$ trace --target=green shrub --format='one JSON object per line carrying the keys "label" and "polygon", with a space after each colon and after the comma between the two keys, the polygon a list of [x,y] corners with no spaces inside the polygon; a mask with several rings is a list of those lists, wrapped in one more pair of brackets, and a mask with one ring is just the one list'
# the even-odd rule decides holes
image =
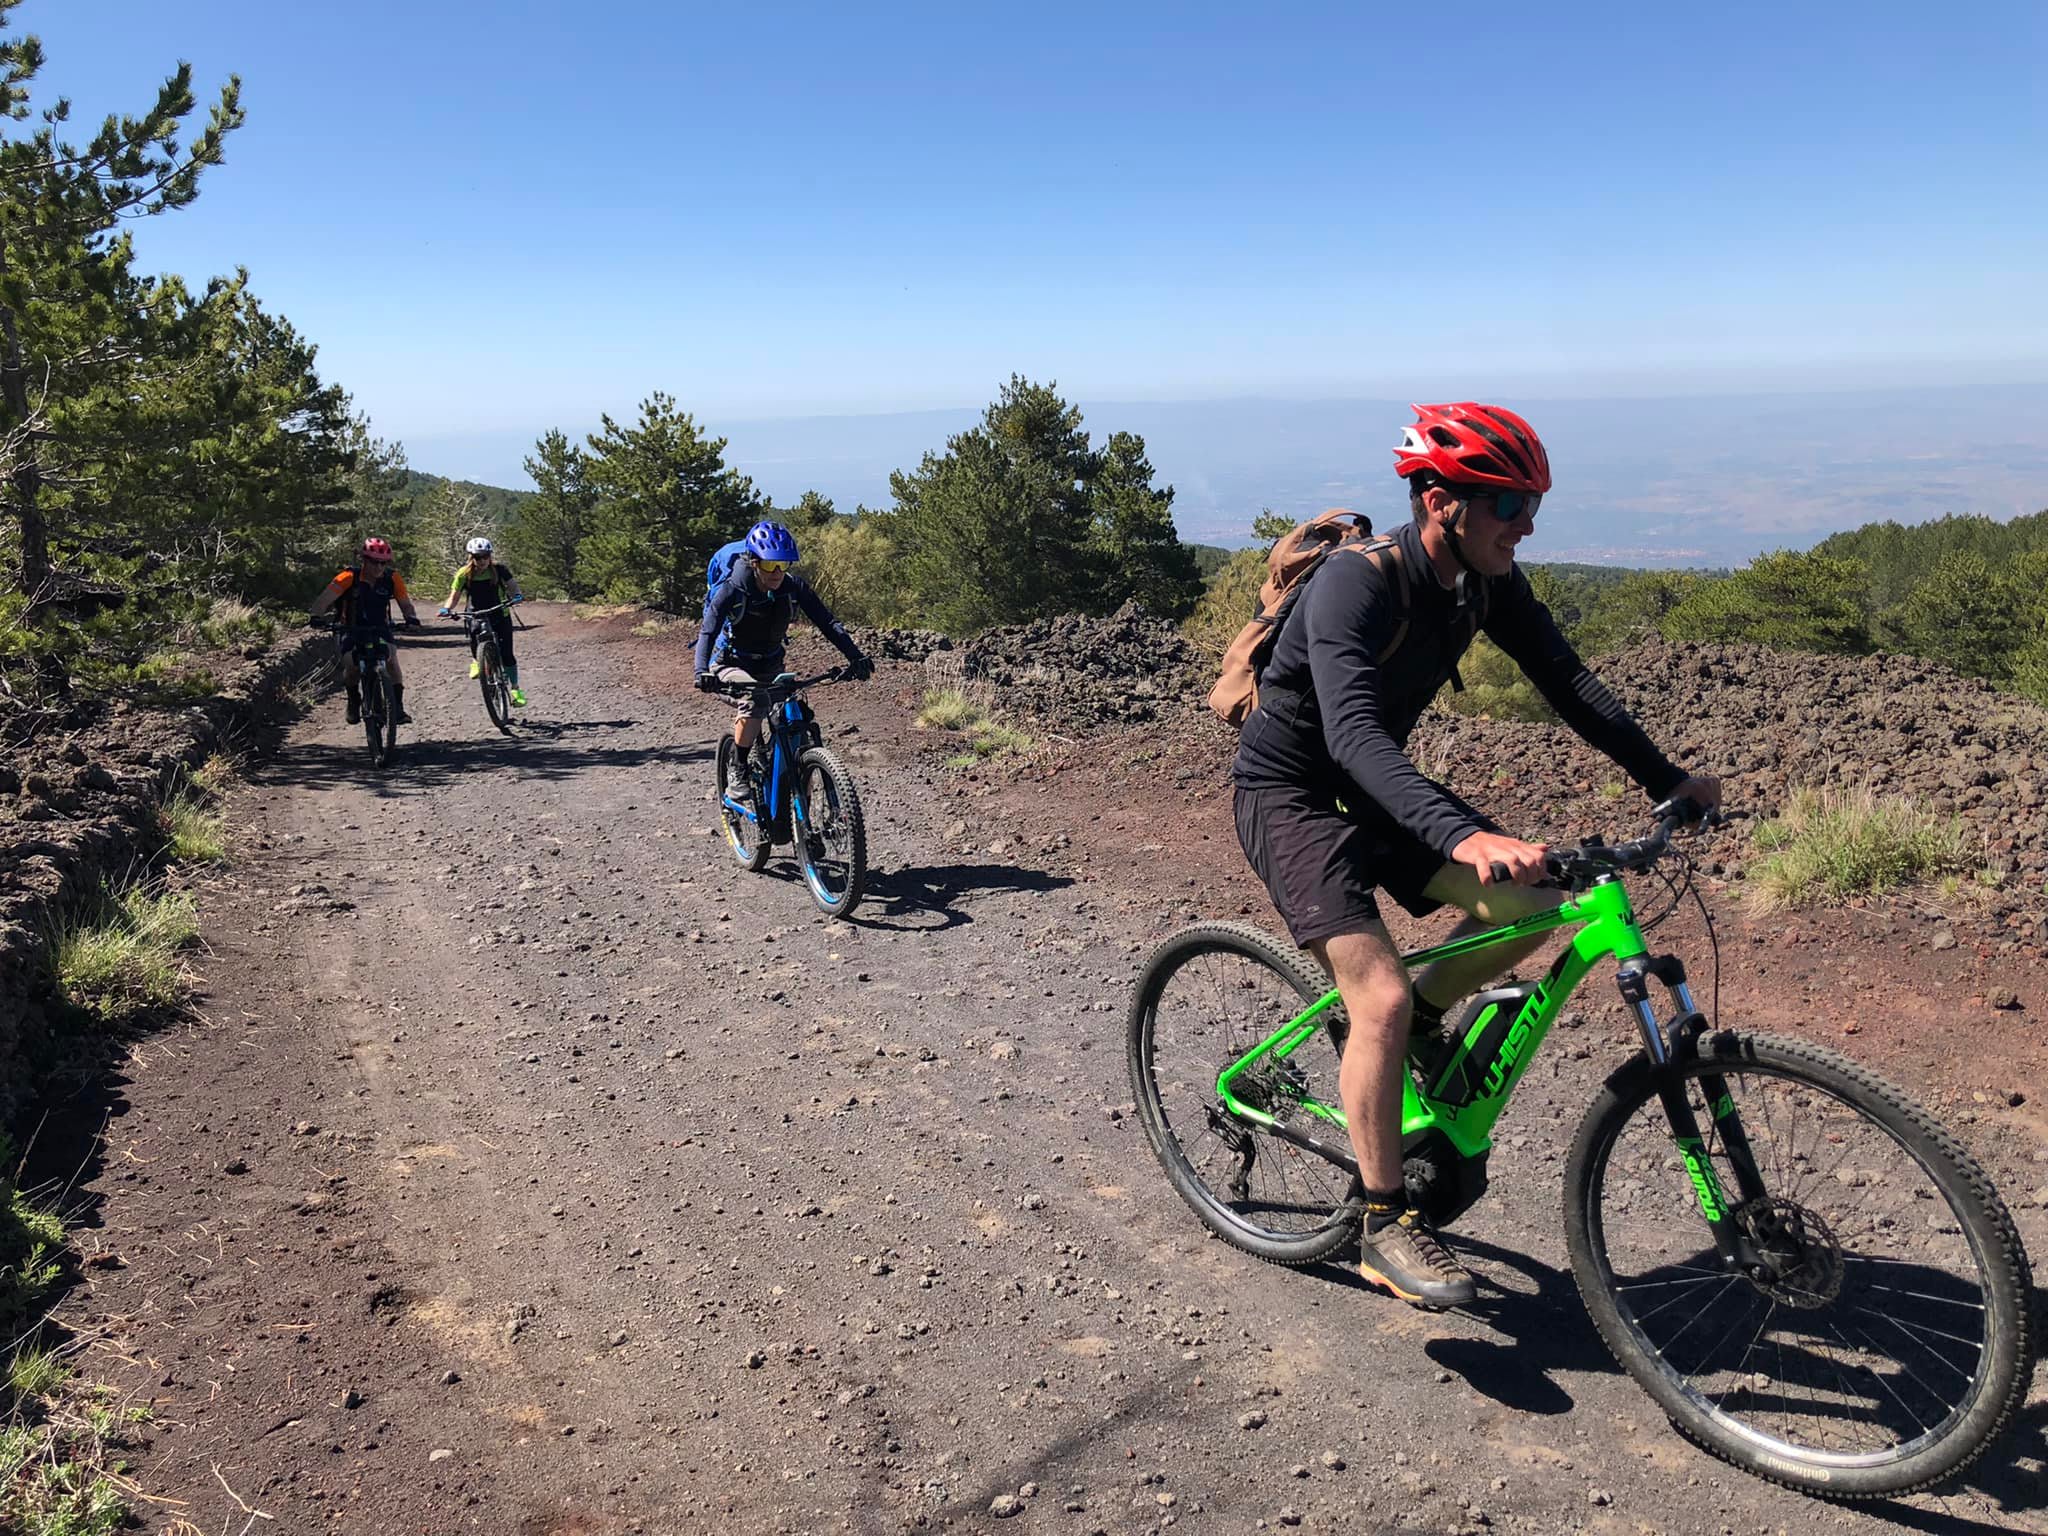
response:
{"label": "green shrub", "polygon": [[1762,912],[1831,904],[1964,870],[1971,866],[1969,839],[1959,818],[1945,817],[1904,798],[1880,798],[1868,790],[1806,789],[1796,791],[1783,815],[1756,828],[1752,841],[1765,856],[1751,871],[1752,903]]}
{"label": "green shrub", "polygon": [[1794,551],[1779,551],[1758,556],[1746,567],[1725,578],[1696,584],[1661,620],[1662,632],[1673,641],[1752,642],[1777,649],[1860,655],[1874,649],[1867,618],[1868,576],[1861,563]]}
{"label": "green shrub", "polygon": [[185,973],[180,951],[198,937],[199,925],[192,899],[182,892],[156,891],[138,883],[106,897],[91,914],[66,921],[56,936],[55,961],[59,983],[70,1002],[110,1024],[128,1021],[151,1011],[175,1006],[183,996]]}
{"label": "green shrub", "polygon": [[1008,752],[1028,750],[1034,743],[1032,737],[994,718],[974,696],[959,689],[930,690],[916,722],[920,728],[941,730],[957,735],[968,750],[947,758],[948,766],[961,767]]}
{"label": "green shrub", "polygon": [[7,1376],[8,1385],[19,1398],[39,1399],[50,1396],[69,1379],[71,1372],[55,1349],[27,1347],[22,1349],[9,1364]]}
{"label": "green shrub", "polygon": [[1555,723],[1558,717],[1532,683],[1522,674],[1518,666],[1486,636],[1479,635],[1458,668],[1465,686],[1462,691],[1445,688],[1437,697],[1434,706],[1454,715]]}
{"label": "green shrub", "polygon": [[257,607],[236,597],[217,597],[212,600],[206,614],[197,624],[197,638],[206,645],[219,649],[235,648],[251,644],[269,645],[278,633],[277,620]]}
{"label": "green shrub", "polygon": [[961,689],[928,690],[916,722],[918,728],[962,731],[986,720],[987,712],[979,702]]}
{"label": "green shrub", "polygon": [[1260,547],[1236,551],[1207,581],[1191,615],[1183,622],[1182,632],[1193,646],[1219,661],[1243,627],[1257,615],[1258,596],[1267,574],[1267,549]]}
{"label": "green shrub", "polygon": [[213,863],[225,860],[227,853],[225,817],[213,808],[206,794],[196,787],[196,780],[179,786],[159,805],[158,818],[168,847],[175,860],[186,863]]}
{"label": "green shrub", "polygon": [[[113,1536],[126,1522],[126,1512],[116,1487],[88,1463],[73,1459],[66,1453],[74,1449],[50,1428],[19,1424],[0,1429],[0,1530],[31,1536]],[[76,1448],[87,1457],[98,1453],[98,1446]]]}
{"label": "green shrub", "polygon": [[900,579],[900,566],[891,542],[874,517],[833,520],[801,532],[802,570],[835,615],[845,623],[874,626],[900,625],[909,620],[909,601]]}
{"label": "green shrub", "polygon": [[62,1223],[53,1212],[40,1208],[0,1177],[0,1259],[0,1338],[15,1339],[34,1315],[42,1298],[61,1276],[59,1256],[65,1240]]}

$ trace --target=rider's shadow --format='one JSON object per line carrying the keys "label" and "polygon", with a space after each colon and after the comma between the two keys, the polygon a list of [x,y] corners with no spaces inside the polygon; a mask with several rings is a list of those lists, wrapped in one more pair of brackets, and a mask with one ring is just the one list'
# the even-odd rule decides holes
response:
{"label": "rider's shadow", "polygon": [[973,919],[961,904],[964,897],[1003,893],[1043,894],[1072,886],[1073,878],[1010,864],[964,863],[948,865],[912,866],[870,873],[862,908],[846,920],[854,925],[913,932],[934,932],[971,923]]}
{"label": "rider's shadow", "polygon": [[[1473,1390],[1517,1412],[1554,1416],[1572,1411],[1576,1401],[1557,1380],[1565,1372],[1615,1374],[1619,1369],[1591,1324],[1571,1275],[1521,1253],[1494,1246],[1460,1232],[1455,1239],[1459,1252],[1479,1262],[1480,1296],[1472,1305],[1457,1309],[1457,1314],[1488,1326],[1494,1337],[1438,1337],[1426,1342],[1423,1352],[1440,1367],[1461,1377]],[[1323,1271],[1325,1279],[1397,1307],[1405,1304],[1391,1300],[1348,1265]]]}

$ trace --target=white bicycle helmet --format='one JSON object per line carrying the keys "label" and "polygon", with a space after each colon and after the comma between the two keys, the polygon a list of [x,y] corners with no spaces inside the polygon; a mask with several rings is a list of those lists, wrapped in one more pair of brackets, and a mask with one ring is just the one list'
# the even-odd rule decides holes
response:
{"label": "white bicycle helmet", "polygon": [[493,546],[490,539],[482,537],[475,537],[468,541],[466,548],[469,555],[490,555],[493,551]]}

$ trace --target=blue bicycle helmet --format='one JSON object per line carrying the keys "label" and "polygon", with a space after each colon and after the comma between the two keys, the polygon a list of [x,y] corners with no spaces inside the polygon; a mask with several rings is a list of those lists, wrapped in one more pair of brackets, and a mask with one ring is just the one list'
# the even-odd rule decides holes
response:
{"label": "blue bicycle helmet", "polygon": [[749,554],[755,558],[792,563],[797,562],[799,555],[796,540],[788,528],[778,522],[762,521],[752,526],[745,540]]}

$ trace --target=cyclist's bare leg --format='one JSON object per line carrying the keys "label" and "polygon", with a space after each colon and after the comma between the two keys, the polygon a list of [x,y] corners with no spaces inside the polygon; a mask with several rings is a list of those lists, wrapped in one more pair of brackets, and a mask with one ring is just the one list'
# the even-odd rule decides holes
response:
{"label": "cyclist's bare leg", "polygon": [[1350,1023],[1341,1061],[1339,1090],[1354,1151],[1366,1189],[1386,1191],[1403,1187],[1400,1122],[1410,1010],[1409,984],[1399,955],[1384,926],[1376,921],[1363,930],[1337,935],[1308,945],[1336,981]]}
{"label": "cyclist's bare leg", "polygon": [[[759,736],[762,716],[753,713],[753,707],[750,701],[736,713],[733,729],[734,744],[744,752],[752,748]],[[732,686],[749,686],[756,682],[756,676],[746,669],[727,664],[718,668],[716,674],[720,681]]]}
{"label": "cyclist's bare leg", "polygon": [[[1477,872],[1468,865],[1447,862],[1425,889],[1428,897],[1460,908],[1468,914],[1453,931],[1451,937],[1460,937],[1556,908],[1562,900],[1563,892],[1508,883],[1481,886]],[[1415,990],[1428,1001],[1442,1007],[1477,990],[1544,946],[1552,935],[1543,934],[1435,963],[1415,977]]]}

